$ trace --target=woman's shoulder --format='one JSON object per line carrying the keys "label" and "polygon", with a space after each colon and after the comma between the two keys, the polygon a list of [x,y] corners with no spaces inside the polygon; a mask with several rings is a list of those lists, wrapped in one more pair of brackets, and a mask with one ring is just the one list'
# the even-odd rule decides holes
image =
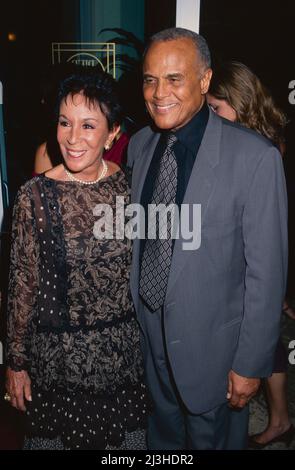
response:
{"label": "woman's shoulder", "polygon": [[33,198],[33,189],[34,187],[40,179],[40,176],[34,176],[34,177],[28,180],[19,187],[13,199],[14,201],[14,208],[19,207],[23,209],[28,208],[30,208]]}
{"label": "woman's shoulder", "polygon": [[36,185],[40,180],[41,179],[41,175],[37,175],[29,179],[25,182],[19,187],[17,192],[17,196],[24,195],[30,196],[28,195],[30,195],[32,191],[32,187]]}
{"label": "woman's shoulder", "polygon": [[44,142],[40,144],[37,148],[36,152],[36,156],[40,157],[44,157],[46,153],[47,149],[47,147],[46,142]]}
{"label": "woman's shoulder", "polygon": [[64,165],[62,164],[60,164],[56,166],[49,170],[44,173],[45,176],[51,179],[56,180],[62,181],[65,180]]}
{"label": "woman's shoulder", "polygon": [[47,151],[47,144],[48,143],[44,142],[37,148],[35,155],[34,169],[35,173],[39,173],[39,174],[44,172],[51,168],[52,168],[52,163]]}
{"label": "woman's shoulder", "polygon": [[108,169],[106,177],[112,176],[113,175],[117,173],[120,173],[121,169],[119,165],[112,161],[108,161],[108,160],[106,161],[108,168]]}
{"label": "woman's shoulder", "polygon": [[31,178],[25,182],[18,188],[15,199],[16,201],[22,199],[31,199],[33,196],[34,191],[38,186],[42,185],[42,181],[45,175],[52,179],[59,179],[58,176],[61,172],[61,169],[62,165],[58,165],[45,173],[39,174]]}

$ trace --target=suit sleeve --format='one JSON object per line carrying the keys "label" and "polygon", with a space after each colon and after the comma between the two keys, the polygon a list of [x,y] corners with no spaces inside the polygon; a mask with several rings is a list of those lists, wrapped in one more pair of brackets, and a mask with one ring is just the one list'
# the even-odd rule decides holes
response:
{"label": "suit sleeve", "polygon": [[243,218],[243,235],[246,266],[244,312],[237,348],[232,368],[238,374],[247,377],[266,377],[272,374],[274,353],[280,332],[280,320],[286,285],[288,249],[287,222],[287,201],[285,179],[281,155],[274,147],[270,147],[265,152],[255,172],[244,209]]}

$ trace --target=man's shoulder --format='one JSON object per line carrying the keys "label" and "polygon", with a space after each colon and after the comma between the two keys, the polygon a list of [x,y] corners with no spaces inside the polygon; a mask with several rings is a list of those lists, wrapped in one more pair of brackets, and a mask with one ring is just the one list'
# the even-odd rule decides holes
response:
{"label": "man's shoulder", "polygon": [[146,126],[131,137],[128,147],[128,160],[127,162],[128,166],[132,167],[136,159],[137,159],[141,156],[143,148],[150,142],[152,138],[157,136],[158,134],[152,130],[150,126]]}
{"label": "man's shoulder", "polygon": [[224,141],[235,141],[237,146],[241,146],[242,149],[245,144],[249,150],[249,147],[257,150],[262,151],[267,149],[273,147],[273,143],[268,139],[257,132],[242,125],[238,123],[232,122],[226,119],[220,118],[222,121],[222,126],[224,138]]}
{"label": "man's shoulder", "polygon": [[247,128],[245,126],[222,119],[222,128],[220,144],[220,161],[229,166],[238,172],[242,171],[244,176],[247,174],[252,175],[259,167],[262,162],[267,162],[267,166],[270,168],[274,168],[281,163],[281,155],[279,150],[271,141],[255,131]]}
{"label": "man's shoulder", "polygon": [[133,143],[139,144],[143,143],[148,139],[154,135],[155,135],[155,133],[150,126],[146,126],[137,132],[131,137],[130,144],[135,144]]}

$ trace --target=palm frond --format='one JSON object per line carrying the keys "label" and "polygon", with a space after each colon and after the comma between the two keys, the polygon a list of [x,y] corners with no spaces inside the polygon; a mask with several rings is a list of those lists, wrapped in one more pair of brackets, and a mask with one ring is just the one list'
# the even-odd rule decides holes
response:
{"label": "palm frond", "polygon": [[115,42],[116,44],[128,46],[134,48],[140,57],[143,53],[145,46],[144,47],[144,42],[139,39],[131,32],[125,30],[121,28],[105,28],[101,30],[100,30],[98,34],[98,35],[102,33],[103,32],[109,31],[114,32],[124,37],[115,37],[111,39],[108,40],[108,42]]}

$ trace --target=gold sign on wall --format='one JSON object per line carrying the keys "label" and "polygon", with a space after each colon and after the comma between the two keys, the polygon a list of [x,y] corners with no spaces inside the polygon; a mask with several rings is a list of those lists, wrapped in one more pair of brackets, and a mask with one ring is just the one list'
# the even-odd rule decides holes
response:
{"label": "gold sign on wall", "polygon": [[115,43],[52,43],[52,64],[67,62],[85,66],[95,66],[100,65],[103,70],[111,74],[116,79],[115,60]]}

